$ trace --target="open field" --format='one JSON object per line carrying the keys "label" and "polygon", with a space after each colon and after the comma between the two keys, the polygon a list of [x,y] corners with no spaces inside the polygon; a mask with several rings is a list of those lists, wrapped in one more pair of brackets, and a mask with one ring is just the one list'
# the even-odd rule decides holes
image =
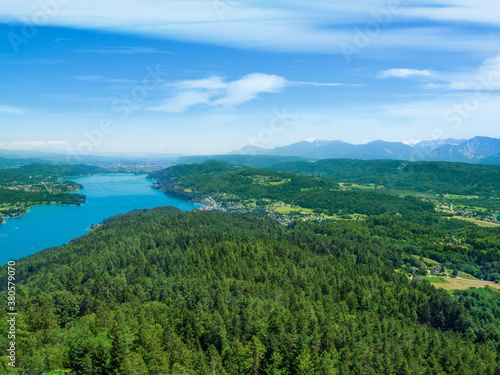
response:
{"label": "open field", "polygon": [[469,274],[464,272],[458,271],[457,277],[469,280],[481,281],[479,279]]}
{"label": "open field", "polygon": [[411,196],[419,198],[434,199],[438,196],[434,193],[426,192],[419,192],[408,190],[386,188],[381,190],[381,192],[385,192],[390,194],[397,195]]}
{"label": "open field", "polygon": [[372,190],[376,188],[376,185],[372,183],[370,184],[366,184],[344,183],[339,183],[339,186],[346,188],[365,190]]}
{"label": "open field", "polygon": [[426,280],[430,281],[432,283],[446,283],[448,282],[447,279],[443,278],[444,277],[427,276],[423,276],[423,279]]}
{"label": "open field", "polygon": [[304,208],[299,206],[293,207],[289,204],[285,204],[284,206],[277,206],[272,207],[274,208],[276,212],[281,213],[288,214],[292,212],[303,212],[307,214],[313,214],[313,210],[312,209]]}
{"label": "open field", "polygon": [[453,218],[467,221],[471,222],[481,227],[485,227],[492,228],[500,227],[500,224],[488,222],[471,218],[466,218],[459,216],[454,216]]}
{"label": "open field", "polygon": [[478,199],[479,197],[480,196],[474,195],[461,195],[449,194],[445,194],[444,197],[450,199]]}
{"label": "open field", "polygon": [[16,205],[12,205],[10,206],[2,207],[1,206],[0,211],[13,209],[14,207],[15,209]]}
{"label": "open field", "polygon": [[451,278],[445,278],[446,283],[436,283],[435,287],[442,288],[448,290],[466,290],[472,287],[483,288],[487,285],[493,289],[500,290],[500,284],[496,284],[493,282],[484,282],[476,280],[466,280]]}
{"label": "open field", "polygon": [[[438,264],[440,263],[436,261],[429,258],[423,257],[423,260],[426,265],[433,265]],[[410,255],[413,257],[418,260],[421,257],[418,255]]]}

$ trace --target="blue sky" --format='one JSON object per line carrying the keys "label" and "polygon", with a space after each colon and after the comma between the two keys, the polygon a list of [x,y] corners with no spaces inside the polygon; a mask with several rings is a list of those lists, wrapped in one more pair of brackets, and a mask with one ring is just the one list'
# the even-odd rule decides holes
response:
{"label": "blue sky", "polygon": [[224,153],[249,145],[270,148],[308,139],[338,139],[358,144],[377,139],[409,142],[437,138],[468,138],[478,135],[500,137],[498,118],[500,103],[500,3],[491,0],[385,1],[376,0],[342,1],[263,1],[227,0],[138,1],[54,0],[26,1],[3,0],[0,4],[0,148],[51,150],[85,153],[97,152],[153,152],[197,154]]}

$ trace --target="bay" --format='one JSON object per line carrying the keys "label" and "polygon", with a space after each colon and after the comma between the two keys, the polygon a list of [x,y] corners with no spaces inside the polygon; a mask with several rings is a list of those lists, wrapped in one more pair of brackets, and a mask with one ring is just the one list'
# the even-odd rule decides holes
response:
{"label": "bay", "polygon": [[86,203],[81,206],[59,205],[41,205],[30,208],[29,212],[19,217],[8,219],[0,228],[0,264],[4,264],[12,260],[18,259],[50,247],[62,245],[74,238],[86,234],[90,225],[99,223],[106,218],[136,209],[152,208],[158,206],[173,206],[185,211],[196,209],[196,204],[164,195],[162,192],[151,188],[153,180],[147,179],[146,175],[110,174],[68,178],[66,179],[82,184],[85,188],[78,193],[87,195]]}

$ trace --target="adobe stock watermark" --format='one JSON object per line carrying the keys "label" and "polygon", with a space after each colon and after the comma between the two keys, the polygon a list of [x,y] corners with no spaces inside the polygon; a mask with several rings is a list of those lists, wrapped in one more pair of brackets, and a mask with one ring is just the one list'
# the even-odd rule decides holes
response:
{"label": "adobe stock watermark", "polygon": [[121,96],[121,98],[116,98],[111,105],[109,115],[102,118],[97,126],[91,129],[87,129],[82,132],[83,140],[79,142],[75,149],[70,146],[67,147],[67,162],[72,162],[81,163],[82,156],[90,154],[95,150],[95,148],[102,144],[106,136],[114,132],[116,128],[116,121],[123,121],[140,108],[140,104],[146,100],[148,93],[159,88],[168,74],[162,65],[146,66],[146,74],[143,79],[126,94]]}
{"label": "adobe stock watermark", "polygon": [[12,32],[8,33],[7,37],[15,54],[18,54],[22,45],[25,45],[38,34],[39,28],[48,25],[50,19],[56,17],[59,13],[62,6],[69,4],[72,0],[39,0],[38,3],[40,10],[34,13],[31,18],[22,18],[21,20],[23,24],[21,28],[20,34]]}
{"label": "adobe stock watermark", "polygon": [[348,63],[352,62],[352,55],[358,55],[373,42],[372,41],[382,33],[383,29],[387,28],[392,21],[394,16],[402,12],[401,1],[399,0],[388,0],[386,8],[381,10],[371,12],[372,19],[365,24],[364,27],[355,27],[352,43],[342,42],[339,46],[345,58]]}
{"label": "adobe stock watermark", "polygon": [[218,16],[221,21],[225,20],[228,13],[232,12],[243,3],[243,0],[216,0],[212,2],[213,7]]}
{"label": "adobe stock watermark", "polygon": [[[269,144],[275,139],[276,135],[284,131],[289,126],[292,124],[294,117],[287,112],[287,108],[286,107],[281,110],[275,109],[267,127],[261,128],[258,132],[256,138],[250,137],[239,145],[238,150],[246,148],[246,155],[253,157],[258,156],[258,152],[257,147],[264,147]],[[227,181],[219,179],[221,177],[216,175],[211,177],[210,184],[214,187],[220,190],[224,190]]]}
{"label": "adobe stock watermark", "polygon": [[17,350],[16,337],[16,318],[17,314],[16,305],[16,270],[15,265],[17,264],[13,261],[9,261],[7,271],[8,271],[7,284],[8,305],[7,310],[7,322],[8,326],[7,337],[7,346],[8,344],[7,353],[8,365],[12,367],[16,367],[16,354]]}
{"label": "adobe stock watermark", "polygon": [[267,148],[265,147],[273,142],[277,134],[282,132],[291,125],[294,119],[294,116],[287,112],[287,108],[285,106],[281,111],[277,109],[273,109],[273,115],[270,121],[268,126],[260,129],[257,134],[256,138],[249,137],[246,141],[240,144],[237,150],[247,147],[251,148],[246,151],[250,153],[248,154],[254,156],[258,154],[257,147]]}
{"label": "adobe stock watermark", "polygon": [[[478,80],[476,89],[462,100],[462,102],[454,104],[443,113],[443,119],[449,126],[451,130],[455,131],[459,129],[463,126],[463,121],[468,118],[479,109],[482,103],[492,97],[494,92],[500,90],[500,74],[495,71],[491,71],[486,74],[482,74]],[[433,139],[441,138],[446,134],[445,130],[441,128],[436,128],[433,133]]]}

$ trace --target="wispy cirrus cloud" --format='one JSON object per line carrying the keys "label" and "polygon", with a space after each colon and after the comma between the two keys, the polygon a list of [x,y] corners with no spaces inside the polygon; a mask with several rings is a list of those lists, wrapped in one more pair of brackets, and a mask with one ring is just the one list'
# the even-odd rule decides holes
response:
{"label": "wispy cirrus cloud", "polygon": [[[271,3],[222,1],[224,8],[222,17],[213,0],[186,0],[127,2],[126,7],[121,0],[100,1],[88,0],[84,2],[72,2],[71,6],[60,7],[57,16],[48,18],[48,25],[102,30],[103,26],[110,31],[229,46],[249,49],[333,53],[342,53],[336,46],[343,42],[352,42],[354,25],[365,25],[370,19],[370,14],[386,14],[389,7],[394,6],[398,9],[397,14],[398,28],[387,30],[378,39],[379,46],[389,48],[397,47],[442,48],[463,51],[492,48],[492,43],[479,47],[477,35],[470,35],[470,30],[457,30],[456,25],[480,25],[485,27],[482,33],[492,39],[499,33],[495,28],[500,27],[499,2],[488,0],[427,0],[415,1],[359,0],[351,3],[322,0],[277,0]],[[37,2],[22,2],[15,0],[3,0],[1,20],[28,20],[41,8]],[[162,52],[134,48],[121,50],[114,48],[86,50],[95,53],[160,53]],[[433,39],[429,40],[425,34],[431,24],[436,29],[432,31]]]}
{"label": "wispy cirrus cloud", "polygon": [[[226,81],[223,77],[217,76],[213,76],[201,79],[180,81],[168,84],[167,87],[177,92],[174,96],[165,100],[161,104],[149,108],[150,111],[158,111],[176,113],[180,113],[185,111],[191,107],[202,104],[228,110],[250,101],[258,98],[261,94],[268,93],[277,93],[289,86],[315,86],[334,87],[352,85],[344,83],[330,83],[303,81],[289,81],[285,78],[280,76],[260,73],[252,73],[233,81]],[[360,86],[357,84],[351,86]]]}
{"label": "wispy cirrus cloud", "polygon": [[429,89],[439,89],[453,91],[469,91],[473,90],[482,91],[496,91],[500,90],[500,55],[484,60],[480,67],[475,71],[471,72],[447,73],[443,73],[439,75],[439,81],[427,84],[425,87]]}
{"label": "wispy cirrus cloud", "polygon": [[195,91],[186,91],[182,92],[171,98],[167,99],[161,104],[149,108],[150,111],[173,113],[181,113],[186,111],[191,107],[203,104],[209,104],[211,99],[210,93]]}
{"label": "wispy cirrus cloud", "polygon": [[468,91],[472,90],[487,91],[495,91],[500,90],[500,55],[486,59],[483,62],[476,70],[467,72],[432,72],[429,70],[407,69],[390,69],[381,71],[377,76],[379,78],[410,78],[415,77],[426,78],[430,82],[423,86],[427,89],[438,89],[450,91]]}
{"label": "wispy cirrus cloud", "polygon": [[0,113],[3,114],[9,114],[16,115],[23,114],[27,111],[23,109],[11,106],[4,105],[0,105]]}
{"label": "wispy cirrus cloud", "polygon": [[91,53],[108,55],[111,54],[132,55],[137,54],[173,54],[173,52],[161,50],[159,49],[147,47],[109,47],[105,48],[85,49],[79,49],[75,52],[84,53]]}
{"label": "wispy cirrus cloud", "polygon": [[136,83],[141,81],[135,80],[116,78],[108,78],[103,76],[91,75],[82,75],[80,76],[73,76],[69,77],[71,78],[78,81],[91,82],[96,82],[117,83]]}
{"label": "wispy cirrus cloud", "polygon": [[233,81],[226,81],[221,77],[215,76],[205,79],[181,81],[173,84],[174,89],[178,92],[172,97],[165,100],[159,105],[148,108],[150,111],[154,111],[176,113],[184,112],[191,107],[203,104],[217,107],[223,109],[231,109],[246,102],[256,99],[260,94],[267,93],[275,93],[284,88],[287,82],[285,78],[279,76],[260,73],[252,73]]}
{"label": "wispy cirrus cloud", "polygon": [[288,81],[287,85],[290,86],[316,86],[331,87],[344,86],[348,85],[352,86],[352,84],[340,83],[330,83],[314,82],[294,81]]}
{"label": "wispy cirrus cloud", "polygon": [[23,59],[21,60],[10,60],[0,61],[0,63],[4,64],[23,65],[43,65],[58,64],[62,64],[69,63],[69,61],[68,60],[56,59]]}
{"label": "wispy cirrus cloud", "polygon": [[253,73],[255,74],[250,74],[238,80],[234,81],[228,83],[225,95],[215,100],[212,104],[226,108],[231,108],[257,98],[261,93],[275,93],[281,91],[285,86],[287,82],[285,78],[278,76],[259,73]]}
{"label": "wispy cirrus cloud", "polygon": [[15,141],[11,142],[11,145],[15,147],[34,148],[42,148],[46,147],[59,148],[67,148],[70,144],[66,141],[60,141],[56,140],[46,141],[31,140],[29,141]]}
{"label": "wispy cirrus cloud", "polygon": [[395,69],[390,69],[379,72],[377,78],[400,78],[421,77],[432,77],[433,73],[428,70],[409,69],[403,68],[393,68]]}

